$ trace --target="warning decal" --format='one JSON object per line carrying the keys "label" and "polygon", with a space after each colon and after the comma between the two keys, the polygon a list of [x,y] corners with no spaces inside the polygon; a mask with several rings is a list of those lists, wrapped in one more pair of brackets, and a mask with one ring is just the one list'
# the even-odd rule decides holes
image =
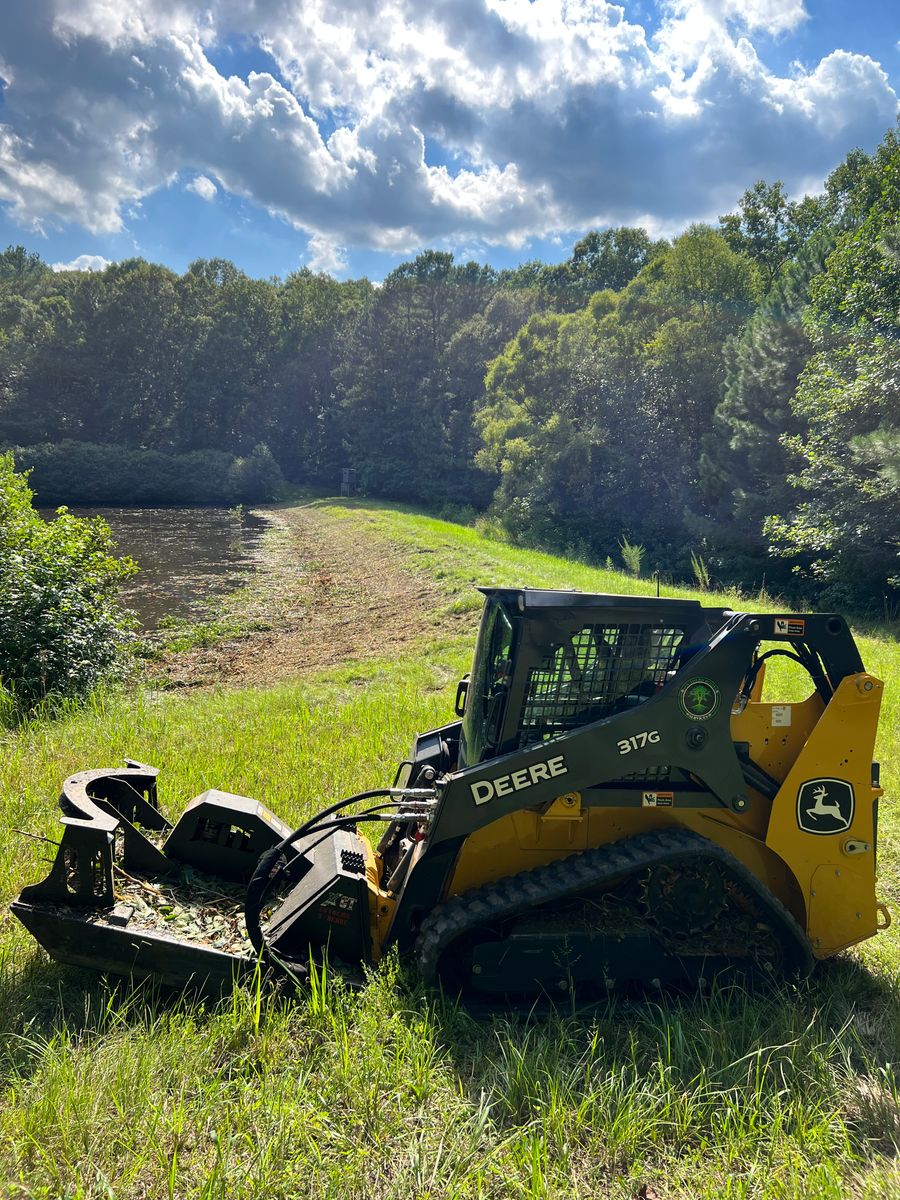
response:
{"label": "warning decal", "polygon": [[805,619],[781,617],[774,619],[774,633],[778,635],[794,637],[802,637],[805,632]]}
{"label": "warning decal", "polygon": [[674,799],[674,792],[642,792],[642,807],[669,807],[673,805]]}

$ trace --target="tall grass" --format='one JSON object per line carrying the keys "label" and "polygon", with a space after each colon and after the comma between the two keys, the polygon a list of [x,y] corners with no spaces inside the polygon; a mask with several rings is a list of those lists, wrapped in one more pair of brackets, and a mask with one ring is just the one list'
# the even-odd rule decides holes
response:
{"label": "tall grass", "polygon": [[[293,1000],[249,985],[215,1002],[122,985],[49,963],[9,916],[0,924],[0,1196],[53,1198],[394,1197],[827,1197],[900,1195],[895,1158],[900,1143],[898,942],[893,930],[823,966],[808,984],[756,994],[719,989],[704,997],[615,998],[587,1018],[564,1014],[538,1022],[501,1015],[481,1022],[421,986],[391,957],[355,992],[327,972]],[[267,689],[98,697],[90,707],[0,735],[2,898],[43,873],[49,847],[11,833],[12,826],[56,837],[56,798],[61,778],[85,765],[116,764],[125,754],[160,766],[162,803],[173,816],[189,797],[213,785],[256,796],[293,821],[337,797],[388,780],[415,733],[449,718],[457,676],[468,667],[475,612],[469,600],[471,582],[572,586],[633,593],[647,583],[488,541],[473,531],[396,510],[322,506],[322,521],[354,521],[365,538],[381,539],[410,571],[427,571],[445,584],[447,605],[405,661],[352,663],[310,679]],[[897,777],[897,645],[871,635],[862,642],[867,666],[889,680],[880,743],[889,798],[882,807],[881,890],[897,892],[896,827],[889,796]],[[802,685],[786,673],[773,683],[787,695]]]}

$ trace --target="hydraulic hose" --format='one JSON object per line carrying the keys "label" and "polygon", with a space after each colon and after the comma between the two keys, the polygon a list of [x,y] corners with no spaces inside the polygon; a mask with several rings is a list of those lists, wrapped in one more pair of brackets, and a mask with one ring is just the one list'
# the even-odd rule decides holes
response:
{"label": "hydraulic hose", "polygon": [[[263,906],[268,895],[288,869],[290,864],[284,853],[301,837],[318,832],[324,834],[309,850],[317,845],[334,830],[354,825],[360,822],[385,820],[384,811],[395,809],[402,796],[415,802],[416,789],[381,788],[359,793],[338,802],[319,812],[261,855],[248,884],[245,899],[244,915],[248,936],[257,954],[262,957],[268,950],[260,919]],[[392,797],[391,803],[374,806],[358,814],[349,814],[330,821],[328,819],[351,805],[370,799],[385,797]],[[404,813],[405,818],[412,819],[418,813]]]}

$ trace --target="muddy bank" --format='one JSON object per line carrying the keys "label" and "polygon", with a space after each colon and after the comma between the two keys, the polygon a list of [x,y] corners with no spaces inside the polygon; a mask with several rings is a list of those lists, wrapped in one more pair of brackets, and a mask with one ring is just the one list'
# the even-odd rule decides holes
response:
{"label": "muddy bank", "polygon": [[[264,548],[263,560],[246,589],[229,600],[227,611],[245,628],[236,636],[216,641],[213,645],[168,654],[157,670],[161,682],[177,687],[264,684],[352,660],[387,657],[401,652],[424,633],[434,631],[437,612],[446,612],[448,594],[438,583],[412,567],[402,551],[371,529],[369,520],[362,511],[351,518],[336,516],[325,508],[309,505],[259,510],[275,527]],[[472,620],[470,615],[441,617],[453,625]]]}

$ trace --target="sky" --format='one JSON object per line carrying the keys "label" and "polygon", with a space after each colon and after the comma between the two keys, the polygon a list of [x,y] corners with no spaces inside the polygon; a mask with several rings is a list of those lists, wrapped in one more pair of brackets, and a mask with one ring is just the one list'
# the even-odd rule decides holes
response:
{"label": "sky", "polygon": [[655,236],[672,236],[694,221],[716,222],[757,179],[782,180],[792,196],[816,190],[851,148],[873,149],[896,120],[900,90],[900,1],[888,0],[626,0],[298,0],[210,0],[202,6],[177,0],[3,0],[0,4],[0,244],[23,244],[57,268],[93,269],[137,255],[182,271],[197,257],[227,257],[253,276],[285,275],[304,266],[343,278],[366,275],[375,281],[428,246],[502,268],[533,258],[561,262],[588,229],[640,224]]}

